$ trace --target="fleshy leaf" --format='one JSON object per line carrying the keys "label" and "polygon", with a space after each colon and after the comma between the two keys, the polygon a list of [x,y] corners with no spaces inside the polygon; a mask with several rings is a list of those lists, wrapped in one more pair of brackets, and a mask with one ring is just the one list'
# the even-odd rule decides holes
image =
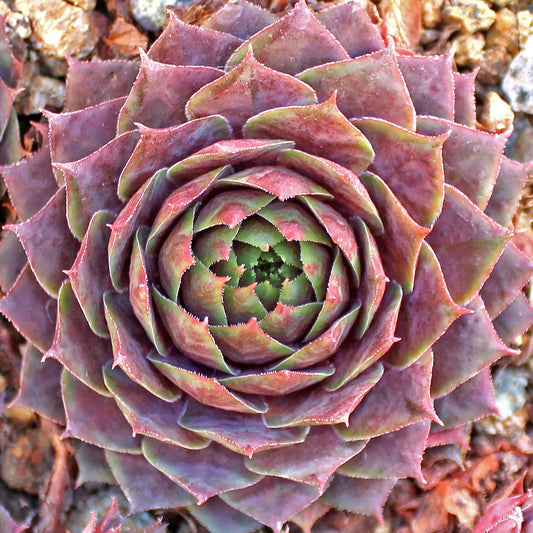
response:
{"label": "fleshy leaf", "polygon": [[372,162],[374,155],[371,145],[358,129],[353,126],[337,107],[335,94],[331,94],[327,100],[320,104],[295,107],[286,107],[264,111],[249,119],[243,127],[243,137],[248,138],[263,138],[267,139],[278,138],[294,141],[296,149],[300,149],[315,155],[330,159],[346,167],[356,174],[362,171]]}
{"label": "fleshy leaf", "polygon": [[221,72],[211,67],[195,66],[183,66],[171,65],[151,60],[141,51],[141,68],[134,84],[120,113],[118,124],[118,134],[135,128],[134,122],[139,122],[146,126],[153,128],[163,128],[186,122],[185,105],[191,96],[198,90],[221,76]]}
{"label": "fleshy leaf", "polygon": [[304,443],[285,446],[272,450],[261,451],[246,461],[247,468],[256,473],[271,476],[275,476],[314,486],[323,492],[329,479],[341,465],[359,453],[366,446],[366,441],[350,442],[342,441],[330,426],[312,427]]}
{"label": "fleshy leaf", "polygon": [[469,301],[479,290],[488,277],[512,234],[484,215],[465,195],[453,187],[445,185],[445,197],[442,212],[427,239],[440,263],[450,294],[456,303],[461,304]]}
{"label": "fleshy leaf", "polygon": [[476,127],[475,83],[476,77],[480,68],[476,68],[470,72],[466,73],[453,72],[455,91],[455,121],[470,127]]}
{"label": "fleshy leaf", "polygon": [[149,464],[143,456],[106,451],[106,458],[118,483],[125,494],[130,504],[132,513],[137,513],[146,510],[165,508],[183,507],[194,503],[194,498],[166,476]]}
{"label": "fleshy leaf", "polygon": [[65,190],[61,188],[41,210],[28,220],[15,225],[6,225],[5,229],[11,229],[19,238],[28,257],[29,263],[38,282],[45,291],[52,296],[56,296],[62,283],[66,279],[63,271],[71,266],[76,254],[77,243],[68,228],[66,221]]}
{"label": "fleshy leaf", "polygon": [[500,338],[507,344],[512,343],[517,337],[525,332],[533,323],[533,310],[525,295],[520,292],[510,304],[494,321],[494,326]]}
{"label": "fleshy leaf", "polygon": [[244,465],[244,458],[240,455],[230,451],[221,446],[214,443],[202,450],[189,450],[146,438],[143,442],[143,454],[152,465],[195,497],[200,505],[212,496],[225,492],[249,486],[259,481],[262,477],[247,470]]}
{"label": "fleshy leaf", "polygon": [[[84,385],[70,374],[67,370],[63,370],[62,385],[62,392],[65,408],[67,424],[63,437],[75,437],[90,444],[114,451],[132,453],[140,453],[140,441],[132,437],[130,428],[113,399],[102,396]],[[104,418],[101,414],[106,413]]]}
{"label": "fleshy leaf", "polygon": [[328,62],[347,59],[348,55],[332,34],[319,22],[313,12],[305,2],[301,1],[281,19],[256,34],[240,46],[228,60],[227,68],[234,68],[244,58],[249,47],[253,49],[254,54],[259,62],[269,67],[282,72],[294,75],[308,68]]}
{"label": "fleshy leaf", "polygon": [[[402,340],[393,345],[387,356],[387,360],[394,365],[402,367],[413,361],[429,348],[446,330],[456,319],[467,311],[456,305],[452,299],[445,284],[443,275],[436,257],[430,246],[424,243],[421,248],[415,278],[415,284],[412,292],[404,296],[398,317],[398,321],[395,335]],[[422,308],[425,312],[421,313]]]}
{"label": "fleshy leaf", "polygon": [[388,48],[354,59],[325,64],[306,70],[297,77],[314,88],[320,101],[325,101],[336,91],[338,91],[338,107],[343,114],[350,119],[370,116],[386,120],[411,131],[415,129],[415,110],[397,62],[393,48],[390,43]]}
{"label": "fleshy leaf", "polygon": [[406,130],[395,125],[381,120],[364,118],[352,121],[371,142],[376,155],[369,169],[377,174],[390,188],[403,206],[415,221],[422,226],[429,226],[434,222],[441,210],[444,197],[444,178],[442,160],[442,147],[448,137],[446,134],[434,137],[425,136]]}
{"label": "fleshy leaf", "polygon": [[[272,528],[275,533],[281,533],[283,524],[299,511],[306,507],[320,496],[318,488],[275,477],[269,476],[262,479],[257,483],[247,488],[226,493],[221,495],[221,499],[228,504],[249,516]],[[269,497],[265,498],[266,493]]]}
{"label": "fleshy leaf", "polygon": [[220,383],[216,377],[207,377],[202,371],[183,356],[174,355],[164,358],[150,355],[149,360],[165,375],[181,389],[203,404],[227,411],[256,414],[266,412],[266,406],[261,400],[251,395],[244,395],[233,393]]}
{"label": "fleshy leaf", "polygon": [[268,449],[288,446],[292,448],[295,444],[303,442],[309,429],[304,427],[294,428],[283,428],[275,429],[266,427],[260,417],[250,414],[222,411],[206,406],[189,399],[182,417],[179,422],[181,426],[206,438],[214,441],[235,452],[251,457],[258,452]]}
{"label": "fleshy leaf", "polygon": [[429,350],[414,363],[403,370],[388,368],[381,379],[367,395],[349,418],[349,423],[347,427],[339,425],[335,428],[345,440],[357,440],[370,438],[385,434],[422,420],[429,419],[439,422],[434,410],[429,391],[433,364],[432,354]]}
{"label": "fleshy leaf", "polygon": [[4,232],[0,241],[0,288],[6,294],[14,284],[20,273],[27,263],[27,258],[23,248],[17,236],[11,232]]}
{"label": "fleshy leaf", "polygon": [[327,425],[341,423],[348,423],[349,416],[360,403],[363,398],[379,381],[383,374],[383,366],[378,364],[353,380],[337,391],[330,391],[324,386],[318,386],[309,391],[305,390],[290,394],[280,398],[272,397],[267,399],[268,410],[263,416],[267,427],[291,427],[303,425]]}
{"label": "fleshy leaf", "polygon": [[100,483],[115,484],[116,481],[107,461],[105,451],[101,448],[94,446],[78,440],[72,442],[74,449],[74,453],[78,469],[78,473],[76,479],[76,488],[88,482],[95,482]]}
{"label": "fleshy leaf", "polygon": [[293,77],[268,68],[257,61],[254,57],[251,46],[243,61],[235,68],[221,78],[200,88],[187,102],[186,110],[188,118],[197,118],[217,114],[225,116],[236,133],[240,131],[245,122],[251,117],[265,110],[293,105],[304,105],[315,104],[317,100],[315,93],[309,86]]}

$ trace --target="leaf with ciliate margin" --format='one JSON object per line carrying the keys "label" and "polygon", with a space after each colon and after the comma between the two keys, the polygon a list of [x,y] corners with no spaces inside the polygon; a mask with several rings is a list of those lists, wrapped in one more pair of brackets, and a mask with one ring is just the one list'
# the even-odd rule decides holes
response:
{"label": "leaf with ciliate margin", "polygon": [[[298,483],[288,480],[269,476],[264,478],[250,487],[225,493],[220,495],[221,499],[234,508],[270,527],[276,533],[281,533],[284,523],[294,515],[317,499],[320,495],[320,491],[315,487]],[[266,493],[269,497],[265,498]]]}
{"label": "leaf with ciliate margin", "polygon": [[0,288],[5,294],[9,291],[16,281],[20,273],[27,263],[27,258],[23,248],[18,238],[14,233],[8,232],[4,232],[0,241]]}
{"label": "leaf with ciliate margin", "polygon": [[130,505],[130,512],[134,513],[154,509],[162,509],[182,507],[195,503],[194,498],[170,479],[154,467],[141,455],[119,453],[106,450],[105,455],[116,480],[126,496]]}
{"label": "leaf with ciliate margin", "polygon": [[164,63],[175,65],[202,65],[221,68],[235,48],[243,41],[231,35],[206,29],[196,25],[192,26],[181,21],[173,10],[168,10],[169,18],[167,26],[151,47],[148,53],[150,59]]}
{"label": "leaf with ciliate margin", "polygon": [[105,383],[121,411],[131,427],[134,435],[145,435],[155,439],[188,449],[201,449],[209,446],[209,441],[181,427],[177,423],[184,409],[184,401],[178,398],[171,402],[158,398],[133,382],[119,369],[112,369],[109,363],[103,369]]}
{"label": "leaf with ciliate margin", "polygon": [[267,427],[290,427],[302,425],[326,425],[343,423],[348,424],[349,416],[360,403],[364,397],[379,381],[383,374],[383,365],[377,364],[353,380],[337,391],[330,391],[325,386],[320,385],[310,390],[299,391],[279,398],[275,397],[267,398],[268,410],[263,416]]}
{"label": "leaf with ciliate margin", "polygon": [[[333,93],[337,91],[338,108],[348,119],[372,116],[391,122],[411,131],[415,130],[415,110],[396,59],[396,54],[390,42],[388,48],[354,59],[324,64],[307,70],[298,75],[299,79],[309,84],[316,91],[319,101],[323,102],[330,98]],[[339,160],[332,158],[335,162]]]}
{"label": "leaf with ciliate margin", "polygon": [[401,204],[415,221],[422,226],[429,226],[434,223],[441,210],[444,197],[444,176],[442,158],[442,147],[448,137],[447,133],[435,137],[423,136],[382,120],[366,118],[352,120],[353,124],[361,130],[371,143],[375,151],[375,157],[368,169],[377,174],[390,188]]}
{"label": "leaf with ciliate margin", "polygon": [[72,443],[78,471],[76,479],[76,488],[88,482],[106,483],[111,485],[116,484],[116,480],[112,472],[106,459],[105,450],[75,439]]}
{"label": "leaf with ciliate margin", "polygon": [[27,221],[12,225],[5,225],[4,228],[13,231],[19,238],[27,256],[31,268],[37,280],[43,289],[51,296],[56,296],[65,278],[63,271],[72,265],[79,245],[68,228],[66,218],[65,191],[63,187],[57,191],[43,208]]}
{"label": "leaf with ciliate margin", "polygon": [[474,421],[486,416],[493,415],[499,415],[499,413],[495,398],[491,375],[490,368],[486,368],[442,398],[435,400],[435,408],[439,417],[447,428]]}
{"label": "leaf with ciliate margin", "polygon": [[453,72],[455,91],[455,122],[463,124],[469,127],[476,127],[476,110],[475,87],[475,81],[479,70],[479,66],[470,72],[466,73]]}
{"label": "leaf with ciliate margin", "polygon": [[[135,128],[135,122],[139,122],[146,126],[153,128],[164,128],[186,122],[185,106],[190,97],[199,89],[220,77],[222,73],[218,70],[210,67],[196,66],[171,65],[151,60],[141,49],[141,66],[136,80],[121,110],[118,122],[117,130],[119,134]],[[160,80],[165,80],[164,84]]]}
{"label": "leaf with ciliate margin", "polygon": [[146,389],[159,398],[168,401],[173,401],[179,394],[175,387],[155,370],[147,360],[147,356],[155,350],[133,313],[127,295],[109,292],[104,295],[104,312],[110,333],[113,350],[114,366],[119,366],[128,376],[133,381]]}
{"label": "leaf with ciliate margin", "polygon": [[85,442],[102,448],[125,453],[140,453],[140,439],[132,437],[132,429],[123,416],[113,399],[102,396],[84,385],[64,369],[61,384],[61,388],[67,423],[62,438],[74,437]]}
{"label": "leaf with ciliate margin", "polygon": [[201,404],[189,398],[184,412],[179,421],[180,426],[206,438],[212,440],[237,453],[251,457],[257,453],[272,448],[287,447],[292,448],[297,444],[304,441],[309,430],[309,427],[285,428],[267,428],[258,415],[224,411]]}
{"label": "leaf with ciliate margin", "polygon": [[261,480],[261,476],[247,470],[244,464],[244,457],[229,450],[215,443],[211,443],[209,447],[201,450],[190,450],[166,444],[146,437],[142,442],[143,453],[147,460],[156,468],[195,497],[200,506],[211,497],[225,492],[250,486]]}
{"label": "leaf with ciliate margin", "polygon": [[275,70],[289,74],[294,75],[308,68],[325,63],[347,59],[349,56],[333,35],[319,22],[313,12],[304,1],[300,1],[284,17],[253,36],[239,47],[229,59],[226,66],[229,70],[235,68],[242,60],[251,46],[255,56],[259,62]]}
{"label": "leaf with ciliate margin", "polygon": [[118,195],[120,199],[127,200],[159,169],[170,166],[204,147],[222,140],[229,139],[232,134],[230,125],[223,116],[213,115],[208,117],[161,129],[150,128],[141,124],[136,124],[141,136],[135,148],[131,157],[123,168],[118,181]]}
{"label": "leaf with ciliate margin", "polygon": [[271,476],[275,476],[314,486],[323,492],[327,486],[327,482],[340,466],[361,452],[368,441],[355,441],[349,442],[343,441],[330,426],[319,426],[312,428],[303,443],[284,446],[271,450],[261,451],[245,461],[247,468],[256,473]]}
{"label": "leaf with ciliate margin", "polygon": [[286,107],[268,110],[258,114],[248,120],[243,127],[243,137],[248,138],[280,138],[295,141],[295,148],[335,162],[346,167],[356,174],[367,168],[374,158],[374,152],[370,144],[357,128],[353,126],[337,107],[335,92],[324,103],[294,107]]}
{"label": "leaf with ciliate margin", "polygon": [[188,101],[186,107],[187,118],[192,119],[217,114],[224,116],[228,120],[235,132],[240,132],[243,125],[249,118],[265,110],[282,107],[298,105],[307,105],[317,103],[316,94],[308,85],[291,76],[264,66],[255,59],[250,46],[243,61],[232,70],[219,79],[200,88]]}
{"label": "leaf with ciliate margin", "polygon": [[442,212],[431,232],[426,239],[433,249],[441,267],[450,294],[456,303],[463,304],[471,300],[477,293],[489,276],[509,240],[513,237],[511,232],[505,229],[485,215],[462,193],[456,188],[445,185],[445,197]]}
{"label": "leaf with ciliate margin", "polygon": [[379,479],[412,477],[421,483],[425,482],[421,468],[422,457],[426,447],[426,443],[430,428],[430,420],[423,420],[393,432],[371,439],[365,448],[364,453],[355,457],[340,467],[338,471],[342,475],[359,478]]}
{"label": "leaf with ciliate margin", "polygon": [[533,323],[533,310],[525,295],[521,291],[504,311],[495,319],[493,324],[499,336],[505,344],[511,344],[517,337],[525,332]]}
{"label": "leaf with ciliate margin", "polygon": [[255,395],[240,394],[234,393],[221,384],[216,377],[207,377],[206,373],[183,355],[175,353],[164,358],[156,355],[149,356],[149,360],[157,367],[160,372],[166,376],[182,390],[203,404],[224,410],[243,413],[263,413],[267,410],[267,406],[261,399]]}
{"label": "leaf with ciliate margin", "polygon": [[435,359],[431,392],[433,397],[439,397],[451,391],[484,368],[505,355],[517,355],[517,351],[511,349],[500,340],[494,328],[482,301],[479,297],[475,297],[467,306],[473,312],[457,319],[447,331],[445,335],[434,344],[433,348]]}
{"label": "leaf with ciliate margin", "polygon": [[440,422],[433,408],[433,404],[430,397],[430,386],[433,363],[432,351],[428,351],[415,362],[405,369],[387,368],[381,380],[376,384],[350,416],[347,427],[339,425],[334,429],[346,440],[356,440],[374,437],[394,431],[406,426],[428,418],[438,423]]}
{"label": "leaf with ciliate margin", "polygon": [[52,346],[43,356],[43,361],[49,358],[53,358],[60,362],[71,373],[84,384],[100,394],[108,397],[109,393],[104,383],[102,373],[102,367],[107,361],[111,361],[113,357],[111,342],[107,339],[96,336],[90,328],[72,290],[70,282],[65,282],[60,289],[58,296],[58,315],[54,340]]}
{"label": "leaf with ciliate margin", "polygon": [[106,211],[98,211],[92,217],[74,262],[70,269],[65,272],[68,277],[77,300],[92,331],[100,337],[108,337],[109,333],[104,313],[103,296],[106,292],[112,290],[112,285],[109,275],[109,268],[107,258],[107,249],[110,233],[108,226],[115,217]]}
{"label": "leaf with ciliate margin", "polygon": [[363,514],[373,516],[380,522],[384,524],[383,513],[383,508],[388,497],[393,488],[396,483],[397,479],[371,479],[351,478],[339,475],[336,475],[327,490],[323,496],[323,500],[327,503],[339,509],[353,513]]}
{"label": "leaf with ciliate margin", "polygon": [[387,361],[395,366],[404,367],[414,361],[434,343],[458,317],[468,312],[454,303],[447,289],[441,269],[434,253],[430,247],[424,242],[421,249],[417,266],[413,291],[408,294],[404,295],[398,318],[397,326],[395,334],[401,341],[392,346],[387,355]]}

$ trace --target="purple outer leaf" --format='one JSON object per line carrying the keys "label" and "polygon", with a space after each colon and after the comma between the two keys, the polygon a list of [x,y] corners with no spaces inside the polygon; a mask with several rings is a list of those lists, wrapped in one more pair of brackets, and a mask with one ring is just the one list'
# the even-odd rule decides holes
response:
{"label": "purple outer leaf", "polygon": [[44,113],[48,119],[50,127],[50,146],[53,163],[61,163],[75,161],[87,156],[97,150],[115,137],[116,133],[116,125],[119,112],[126,98],[118,98],[81,110],[68,113],[55,114],[48,111]]}
{"label": "purple outer leaf", "polygon": [[485,211],[488,216],[506,228],[511,224],[513,216],[515,215],[520,197],[522,193],[527,177],[527,166],[511,160],[504,156],[502,158],[498,176],[490,199]]}
{"label": "purple outer leaf", "polygon": [[338,106],[341,112],[349,119],[370,116],[386,120],[411,131],[415,130],[415,110],[396,59],[395,53],[391,43],[386,49],[354,59],[324,64],[307,70],[299,75],[299,79],[309,84],[316,91],[319,101],[324,101],[330,98],[334,92],[338,90]]}
{"label": "purple outer leaf", "polygon": [[27,256],[31,268],[38,282],[45,291],[52,296],[56,296],[65,277],[63,270],[71,266],[76,254],[78,244],[70,232],[66,222],[65,197],[65,189],[60,189],[40,211],[27,221],[14,225],[7,225],[3,227],[12,230],[19,238]]}
{"label": "purple outer leaf", "polygon": [[445,134],[435,137],[427,137],[401,128],[393,124],[378,119],[358,119],[352,121],[363,133],[371,143],[375,151],[375,157],[369,168],[385,181],[403,206],[415,221],[422,226],[429,226],[434,222],[441,210],[444,197],[444,179],[442,159],[442,147],[449,135]]}
{"label": "purple outer leaf", "polygon": [[78,473],[76,479],[76,488],[88,482],[92,482],[112,484],[116,484],[116,480],[108,464],[104,450],[78,440],[72,441],[74,452],[78,469]]}
{"label": "purple outer leaf", "polygon": [[118,181],[118,197],[124,200],[128,199],[158,170],[168,166],[190,155],[205,146],[231,137],[231,128],[224,117],[213,115],[208,117],[161,129],[155,129],[137,124],[141,137],[131,157],[123,169]]}
{"label": "purple outer leaf", "polygon": [[[256,521],[224,503],[220,498],[212,498],[200,506],[191,506],[188,510],[191,515],[201,524],[205,526],[211,533],[226,533],[230,531],[233,533],[250,533],[256,531],[261,525]],[[233,5],[228,2],[225,6]]]}
{"label": "purple outer leaf", "polygon": [[80,306],[90,327],[95,334],[102,337],[108,337],[109,333],[105,319],[104,312],[103,297],[104,293],[112,289],[107,258],[107,248],[110,232],[107,226],[114,218],[111,214],[105,211],[98,211],[93,215],[80,247],[76,258],[71,268],[65,272],[70,280],[72,288]]}
{"label": "purple outer leaf", "polygon": [[107,361],[111,361],[113,356],[112,346],[109,340],[94,335],[86,321],[83,313],[79,306],[71,286],[70,282],[65,282],[58,293],[58,315],[54,340],[52,346],[43,356],[43,361],[49,358],[53,358],[57,360],[85,385],[101,395],[110,396],[104,383],[102,373],[102,367]]}
{"label": "purple outer leaf", "polygon": [[263,65],[256,60],[250,47],[243,61],[235,68],[221,78],[200,88],[188,101],[186,107],[186,114],[189,119],[203,117],[215,114],[223,115],[229,122],[236,133],[240,131],[245,122],[251,117],[263,111],[274,108],[298,105],[308,105],[317,103],[317,97],[313,90],[306,84],[293,77],[271,69]]}
{"label": "purple outer leaf", "polygon": [[326,381],[326,387],[331,390],[337,390],[358,375],[383,356],[398,339],[395,335],[396,324],[402,296],[401,287],[395,283],[389,283],[376,316],[365,335],[359,340],[353,339],[351,334],[332,357],[332,363],[336,370],[334,375]]}
{"label": "purple outer leaf", "polygon": [[370,369],[353,380],[337,391],[329,391],[325,386],[318,386],[308,391],[304,390],[280,398],[276,397],[267,398],[268,410],[263,416],[267,427],[291,427],[303,425],[325,425],[341,423],[348,425],[349,416],[360,403],[365,395],[376,385],[383,375],[383,365],[377,364]]}
{"label": "purple outer leaf", "polygon": [[156,397],[134,383],[119,369],[111,369],[111,365],[107,364],[103,370],[105,383],[132,429],[134,435],[140,434],[187,449],[200,449],[208,446],[210,441],[180,427],[177,423],[184,409],[184,402],[179,399],[169,402]]}
{"label": "purple outer leaf", "polygon": [[523,253],[511,242],[504,250],[492,272],[487,280],[481,289],[480,294],[485,304],[488,314],[492,320],[507,307],[517,294],[530,278],[533,273],[533,261]]}
{"label": "purple outer leaf", "polygon": [[384,523],[383,514],[383,507],[393,487],[396,483],[397,479],[368,479],[352,478],[336,475],[323,497],[325,502],[339,509],[354,513],[364,514],[374,516],[382,523]]}
{"label": "purple outer leaf", "polygon": [[227,68],[231,69],[241,62],[251,46],[255,56],[259,62],[273,69],[289,74],[294,75],[308,68],[328,62],[343,60],[349,57],[347,53],[335,38],[317,19],[313,12],[304,1],[300,1],[284,17],[253,36],[239,47],[230,58],[227,63]]}
{"label": "purple outer leaf", "polygon": [[[17,524],[11,517],[7,511],[4,507],[0,506],[0,521],[2,525],[1,533],[21,533],[27,530],[29,526],[28,524]],[[26,522],[29,522],[29,519],[26,519]]]}
{"label": "purple outer leaf", "polygon": [[225,388],[216,377],[208,377],[200,373],[199,368],[182,355],[168,356],[164,358],[152,355],[148,358],[158,369],[182,390],[203,404],[227,411],[256,414],[265,412],[268,408],[262,400],[254,395],[236,394]]}
{"label": "purple outer leaf", "polygon": [[285,395],[308,387],[323,380],[334,373],[334,368],[330,366],[316,366],[311,369],[295,371],[291,370],[285,370],[266,372],[256,371],[244,372],[236,376],[219,378],[219,382],[230,389],[246,393],[272,395]]}
{"label": "purple outer leaf", "polygon": [[338,40],[350,57],[354,57],[371,53],[383,49],[385,44],[377,26],[371,20],[367,12],[366,8],[356,2],[345,2],[334,4],[328,8],[316,14],[318,19]]}
{"label": "purple outer leaf", "polygon": [[[416,271],[414,288],[412,292],[404,296],[397,323],[396,335],[401,341],[393,345],[387,356],[387,361],[396,366],[404,367],[414,361],[434,343],[458,317],[468,312],[454,303],[445,284],[443,275],[436,257],[430,246],[425,243],[422,246]],[[421,313],[419,309],[425,309],[426,313]]]}
{"label": "purple outer leaf", "polygon": [[446,55],[422,56],[398,55],[397,59],[404,79],[416,110],[416,115],[429,115],[453,121],[454,117],[455,98],[453,71],[453,54],[444,54]]}
{"label": "purple outer leaf", "polygon": [[510,304],[494,321],[494,326],[499,336],[505,344],[510,344],[520,335],[524,333],[533,323],[533,310],[525,295],[520,292]]}
{"label": "purple outer leaf", "polygon": [[352,459],[338,469],[340,474],[352,477],[371,478],[381,478],[413,477],[421,483],[425,482],[421,468],[422,457],[425,450],[430,427],[430,421],[425,420],[370,440],[365,448],[364,453]]}
{"label": "purple outer leaf", "polygon": [[434,344],[433,348],[435,359],[431,392],[433,397],[441,396],[451,391],[484,368],[503,356],[508,355],[517,355],[517,351],[511,349],[500,340],[479,297],[475,297],[468,305],[473,312],[459,318],[447,331],[445,335]]}
{"label": "purple outer leaf", "polygon": [[455,121],[470,127],[476,127],[476,114],[475,91],[475,80],[479,71],[479,67],[470,72],[464,73],[453,72],[455,91]]}
{"label": "purple outer leaf", "polygon": [[442,212],[427,240],[433,249],[442,269],[449,292],[456,303],[462,304],[471,300],[485,282],[512,235],[510,231],[506,230],[485,215],[463,194],[453,187],[445,185],[445,198]]}
{"label": "purple outer leaf", "polygon": [[258,482],[262,477],[247,470],[244,464],[244,457],[229,450],[215,443],[202,450],[189,450],[166,444],[145,437],[143,441],[143,454],[151,464],[184,489],[195,497],[199,506],[211,497],[221,493],[250,486]]}
{"label": "purple outer leaf", "polygon": [[382,378],[367,395],[349,418],[349,424],[346,428],[340,425],[335,428],[341,436],[346,440],[371,438],[397,430],[422,420],[431,419],[436,422],[440,422],[434,410],[429,391],[433,364],[432,353],[428,351],[414,363],[405,369],[401,370],[388,367]]}
{"label": "purple outer leaf", "polygon": [[220,71],[210,67],[196,66],[182,66],[170,65],[151,60],[145,53],[141,51],[141,67],[136,80],[121,110],[118,122],[118,134],[135,128],[135,121],[152,128],[163,128],[175,125],[186,121],[185,105],[191,96],[200,88],[223,75]]}
{"label": "purple outer leaf", "polygon": [[337,106],[335,92],[329,98],[322,103],[295,107],[286,107],[268,110],[250,118],[243,127],[243,137],[248,138],[261,138],[268,139],[277,138],[294,141],[296,149],[301,149],[306,152],[332,160],[346,167],[356,174],[367,168],[374,158],[374,153],[370,144],[357,128],[353,126],[341,112]]}
{"label": "purple outer leaf", "polygon": [[184,412],[179,422],[181,426],[198,434],[221,444],[225,447],[240,454],[246,455],[251,458],[255,453],[271,448],[288,447],[292,449],[295,445],[304,441],[309,430],[309,427],[287,428],[274,429],[266,427],[260,417],[250,414],[222,411],[201,404],[189,398]]}
{"label": "purple outer leaf", "polygon": [[366,187],[380,213],[384,228],[384,232],[376,236],[376,240],[382,260],[384,269],[389,278],[399,283],[406,292],[412,292],[414,284],[415,272],[421,247],[424,239],[430,230],[418,225],[411,217],[386,184],[376,175],[369,173],[364,173],[360,178]]}
{"label": "purple outer leaf", "polygon": [[1,168],[2,177],[7,187],[11,201],[20,219],[27,220],[37,213],[57,191],[57,184],[52,170],[49,147],[45,145],[42,149],[15,164]]}
{"label": "purple outer leaf", "polygon": [[106,61],[80,61],[67,55],[68,71],[65,93],[65,111],[77,111],[114,99],[126,96],[130,91],[139,70],[139,63],[135,61],[110,60]]}
{"label": "purple outer leaf", "polygon": [[11,401],[10,406],[18,405],[27,407],[40,415],[57,423],[64,424],[65,419],[60,390],[58,386],[61,377],[62,367],[57,361],[49,360],[42,362],[42,353],[29,343],[22,350],[21,378],[17,396]]}
{"label": "purple outer leaf", "polygon": [[341,440],[330,426],[312,427],[303,444],[295,444],[261,452],[246,460],[246,467],[255,473],[271,476],[275,476],[314,486],[323,492],[329,479],[341,465],[361,452],[366,445],[366,441],[358,441],[348,442]]}
{"label": "purple outer leaf", "polygon": [[14,284],[21,271],[27,263],[27,258],[23,248],[18,238],[14,233],[8,232],[4,232],[0,241],[0,288],[6,294]]}
{"label": "purple outer leaf", "polygon": [[179,392],[165,377],[160,375],[147,360],[147,356],[155,350],[133,314],[127,295],[121,295],[111,292],[104,295],[104,309],[113,348],[114,366],[119,366],[128,376],[133,381],[146,389],[152,394],[166,401],[173,401],[179,396]]}
{"label": "purple outer leaf", "polygon": [[[317,499],[320,495],[320,491],[314,487],[279,478],[269,476],[248,488],[229,492],[220,496],[223,501],[251,517],[272,528],[275,533],[281,533],[283,524],[295,514]],[[266,493],[269,497],[265,498]]]}
{"label": "purple outer leaf", "polygon": [[195,503],[194,498],[158,470],[151,466],[143,456],[118,453],[107,450],[106,457],[114,476],[127,498],[130,505],[131,514],[147,510],[162,508],[162,509],[182,507]]}
{"label": "purple outer leaf", "polygon": [[71,231],[79,240],[83,238],[93,214],[99,210],[107,210],[116,216],[124,204],[116,197],[117,177],[131,155],[139,137],[138,132],[130,132],[119,136],[88,156],[75,162],[56,164],[55,168],[60,169],[66,182],[67,202],[67,220]]}
{"label": "purple outer leaf", "polygon": [[490,369],[491,368],[487,367],[447,395],[435,401],[435,407],[439,417],[447,427],[451,427],[471,422],[486,416],[493,415],[500,415],[495,398]]}
{"label": "purple outer leaf", "polygon": [[428,117],[420,117],[417,122],[417,132],[427,135],[441,135],[450,131],[450,135],[444,144],[443,151],[444,176],[446,183],[455,187],[465,194],[475,204],[482,210],[486,207],[493,190],[499,169],[504,146],[507,140],[506,136],[492,134],[445,120]]}
{"label": "purple outer leaf", "polygon": [[14,326],[21,334],[43,352],[49,349],[53,341],[56,317],[56,302],[45,293],[37,282],[29,266],[27,264],[20,274],[12,288],[0,302],[0,311]]}
{"label": "purple outer leaf", "polygon": [[235,48],[243,41],[231,35],[184,23],[177,16],[173,11],[168,10],[169,18],[166,28],[151,47],[147,57],[153,60],[174,65],[197,65],[221,68]]}
{"label": "purple outer leaf", "polygon": [[[132,453],[139,453],[140,447],[140,440],[132,438],[131,429],[113,399],[102,396],[85,386],[70,374],[67,370],[63,370],[63,376],[61,382],[61,387],[67,423],[62,438],[74,437],[93,445],[114,451]],[[101,415],[105,412],[105,417]]]}

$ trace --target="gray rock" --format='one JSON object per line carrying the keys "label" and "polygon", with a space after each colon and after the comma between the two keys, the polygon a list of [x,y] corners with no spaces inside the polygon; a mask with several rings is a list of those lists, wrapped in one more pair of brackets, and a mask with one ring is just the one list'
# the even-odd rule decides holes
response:
{"label": "gray rock", "polygon": [[511,62],[509,70],[503,79],[502,86],[509,99],[511,106],[514,111],[521,111],[529,114],[533,114],[533,36],[528,39],[524,49]]}
{"label": "gray rock", "polygon": [[188,0],[131,0],[131,9],[136,22],[142,26],[145,30],[152,31],[157,31],[163,26],[165,19],[165,8],[190,3]]}

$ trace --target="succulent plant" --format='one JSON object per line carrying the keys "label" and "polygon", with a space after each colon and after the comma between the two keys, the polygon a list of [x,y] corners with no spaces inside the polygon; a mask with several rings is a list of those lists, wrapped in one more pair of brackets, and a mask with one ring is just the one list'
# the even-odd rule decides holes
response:
{"label": "succulent plant", "polygon": [[502,155],[507,138],[475,128],[474,75],[454,73],[451,56],[424,57],[398,50],[368,6],[348,1],[315,13],[302,1],[280,18],[242,0],[227,3],[201,27],[186,25],[170,12],[168,26],[140,62],[70,62],[64,113],[46,113],[50,130],[41,150],[4,170],[4,178],[21,222],[6,227],[0,250],[1,287],[7,292],[0,309],[27,340],[18,402],[65,426],[64,436],[74,439],[81,483],[92,479],[119,484],[133,510],[185,508],[212,532],[249,532],[264,524],[279,532],[284,523],[333,508],[378,516],[397,478],[423,479],[420,462],[426,448],[451,443],[464,444],[464,424],[495,411],[490,364],[515,352],[508,345],[533,323],[533,313],[522,290],[533,270],[521,235],[512,233],[511,224],[527,169]]}

